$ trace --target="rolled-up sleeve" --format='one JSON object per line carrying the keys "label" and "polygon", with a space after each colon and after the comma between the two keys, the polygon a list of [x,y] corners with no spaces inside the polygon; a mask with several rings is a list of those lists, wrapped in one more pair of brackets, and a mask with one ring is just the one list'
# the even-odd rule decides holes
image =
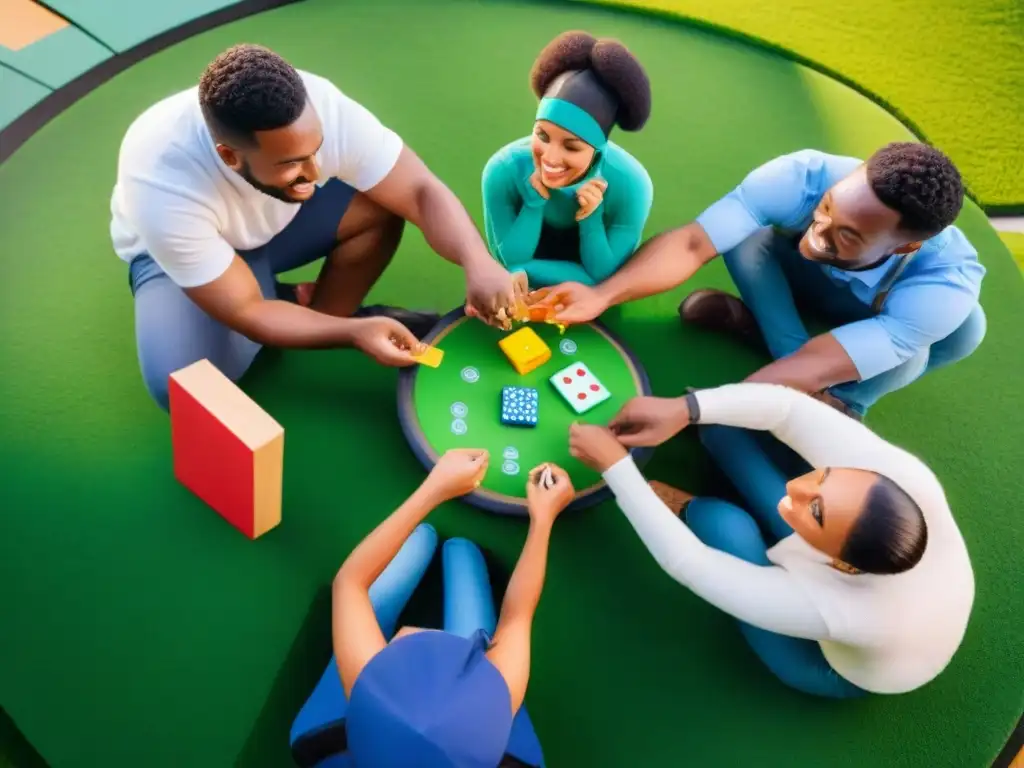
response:
{"label": "rolled-up sleeve", "polygon": [[758,230],[767,226],[792,227],[798,224],[804,213],[806,194],[807,163],[801,160],[802,153],[795,153],[773,159],[749,173],[737,187],[703,211],[697,218],[697,222],[705,232],[719,253],[726,253]]}
{"label": "rolled-up sleeve", "polygon": [[978,302],[978,288],[974,281],[954,273],[936,275],[910,281],[905,285],[898,285],[889,295],[880,315],[834,328],[831,332],[853,361],[861,380],[870,379],[901,364],[919,352],[953,333],[966,319]]}

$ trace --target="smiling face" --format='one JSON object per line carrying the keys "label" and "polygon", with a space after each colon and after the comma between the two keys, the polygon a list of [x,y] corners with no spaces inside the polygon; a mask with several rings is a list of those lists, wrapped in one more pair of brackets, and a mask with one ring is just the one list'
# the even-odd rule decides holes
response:
{"label": "smiling face", "polygon": [[255,146],[233,147],[218,143],[217,151],[226,164],[238,173],[257,189],[284,202],[301,203],[313,196],[321,172],[316,157],[323,141],[322,127],[318,116],[312,105],[308,104],[299,118],[289,125],[277,129],[255,132]]}
{"label": "smiling face", "polygon": [[814,220],[800,241],[798,250],[807,259],[845,269],[858,269],[870,266],[895,253],[908,253],[920,247],[920,242],[900,229],[900,215],[880,201],[869,184],[866,166],[862,166],[833,186],[825,195],[814,212]]}
{"label": "smiling face", "polygon": [[544,186],[551,188],[565,187],[574,183],[586,174],[595,156],[595,149],[575,135],[549,121],[541,120],[536,122],[532,142],[532,151],[536,167],[540,170],[541,180]]}
{"label": "smiling face", "polygon": [[787,495],[779,502],[778,511],[787,524],[811,546],[829,556],[838,559],[853,527],[861,515],[870,491],[877,481],[877,474],[868,471],[839,468],[817,469],[792,480],[786,484]]}

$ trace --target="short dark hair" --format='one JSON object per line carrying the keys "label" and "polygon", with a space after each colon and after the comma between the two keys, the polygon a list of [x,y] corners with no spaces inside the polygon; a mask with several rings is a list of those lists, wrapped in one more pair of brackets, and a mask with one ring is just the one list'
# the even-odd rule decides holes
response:
{"label": "short dark hair", "polygon": [[893,142],[875,152],[867,163],[867,177],[872,189],[881,202],[901,215],[901,228],[915,234],[933,236],[954,222],[962,208],[965,192],[960,173],[951,160],[939,150],[926,144],[915,142]]}
{"label": "short dark hair", "polygon": [[262,46],[250,44],[239,44],[228,49],[216,57],[208,66],[201,77],[199,87],[199,99],[204,116],[211,131],[217,138],[245,146],[255,146],[257,131],[273,130],[293,124],[305,109],[307,96],[304,84],[298,72],[279,55]]}
{"label": "short dark hair", "polygon": [[926,522],[919,506],[907,493],[889,478],[880,475],[868,493],[861,515],[852,527],[840,555],[842,561],[865,573],[880,574],[897,574],[909,570],[921,560],[927,545],[928,535]]}

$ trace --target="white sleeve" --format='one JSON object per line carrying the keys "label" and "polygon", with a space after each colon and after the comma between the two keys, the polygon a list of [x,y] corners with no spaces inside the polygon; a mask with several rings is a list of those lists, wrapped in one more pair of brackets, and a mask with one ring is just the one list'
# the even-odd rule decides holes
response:
{"label": "white sleeve", "polygon": [[338,178],[360,191],[367,191],[382,181],[394,167],[403,147],[403,141],[395,132],[383,124],[369,109],[340,91],[333,83],[321,77],[304,73],[304,78],[322,121],[324,141],[322,152],[323,170],[329,176]]}
{"label": "white sleeve", "polygon": [[883,439],[863,424],[842,414],[834,408],[802,392],[777,384],[746,382],[726,385],[695,393],[700,412],[701,423],[768,431],[799,454],[814,468],[843,467],[870,470],[886,476],[902,488],[924,509],[945,498],[941,486],[929,468],[915,456]]}
{"label": "white sleeve", "polygon": [[714,606],[742,621],[765,630],[794,637],[816,640],[829,639],[829,631],[823,616],[795,578],[779,566],[758,566],[706,545],[659,499],[628,455],[606,471],[603,475],[624,514],[654,558],[668,575]]}
{"label": "white sleeve", "polygon": [[148,253],[174,283],[183,288],[189,288],[204,285],[218,278],[228,269],[237,253],[221,236],[214,212],[187,191],[175,185],[162,182],[152,178],[127,177],[121,181],[123,188],[120,194],[128,218],[144,244]]}

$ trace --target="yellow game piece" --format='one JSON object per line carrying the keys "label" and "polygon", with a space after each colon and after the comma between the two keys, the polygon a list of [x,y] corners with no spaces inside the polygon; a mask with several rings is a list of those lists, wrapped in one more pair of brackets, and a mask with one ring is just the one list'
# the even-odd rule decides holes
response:
{"label": "yellow game piece", "polygon": [[443,350],[429,345],[420,355],[414,355],[413,358],[419,363],[430,367],[437,368],[441,363],[444,355]]}
{"label": "yellow game piece", "polygon": [[513,366],[520,375],[524,375],[534,370],[551,359],[551,350],[530,327],[525,327],[503,338],[499,343],[499,346],[508,358]]}

